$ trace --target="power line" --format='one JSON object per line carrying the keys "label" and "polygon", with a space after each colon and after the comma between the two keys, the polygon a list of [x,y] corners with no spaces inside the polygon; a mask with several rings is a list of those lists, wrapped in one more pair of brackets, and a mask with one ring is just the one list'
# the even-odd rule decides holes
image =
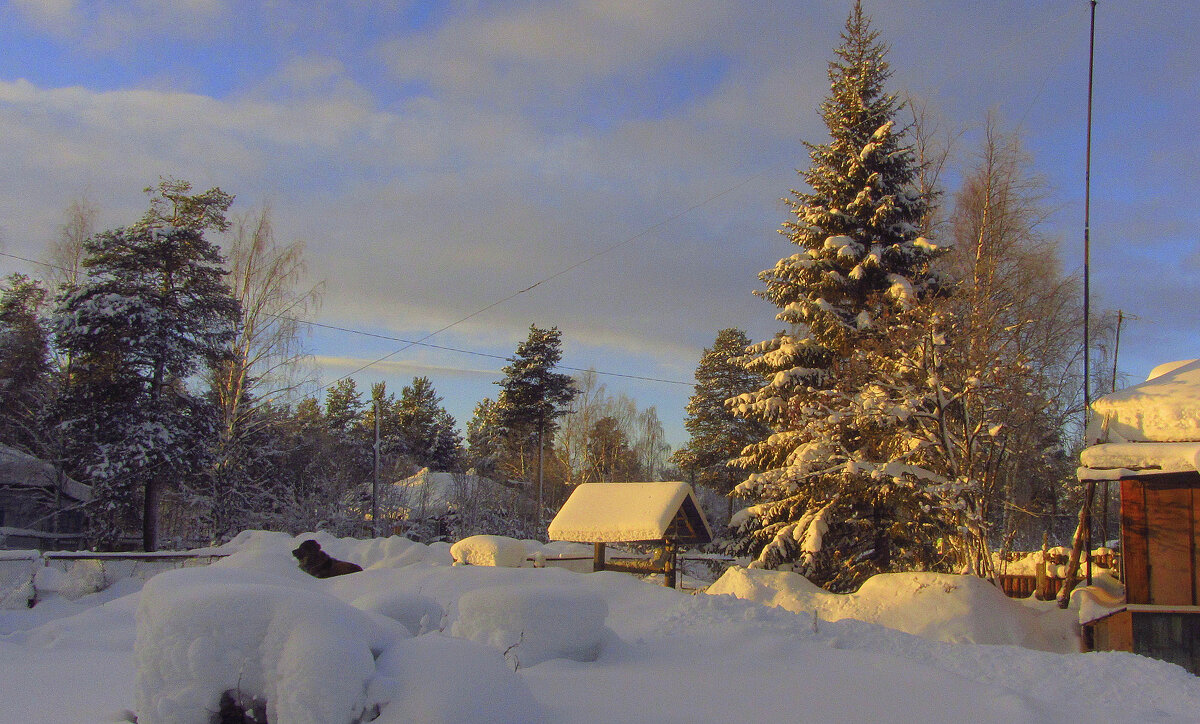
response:
{"label": "power line", "polygon": [[[269,316],[284,320],[347,333],[402,343],[407,345],[388,357],[414,346],[418,346],[480,357],[506,361],[511,359],[502,355],[482,352],[426,342],[422,340],[411,340],[389,335],[308,320],[283,314],[269,314]],[[574,372],[591,372],[604,376],[676,385],[691,386],[695,383],[668,379],[599,370],[592,368],[582,368],[556,364],[556,369]],[[67,271],[62,267],[49,263],[0,251],[0,255],[60,270]],[[319,391],[337,383],[335,382],[317,389]],[[350,374],[355,374],[372,365],[368,365]],[[372,364],[378,364],[381,360],[376,360]],[[422,339],[428,339],[431,334]],[[576,266],[586,262],[579,262]]]}
{"label": "power line", "polygon": [[[498,354],[488,353],[407,339],[324,323],[307,321],[282,315],[271,315],[279,318],[327,329],[403,343],[409,346],[419,346],[509,362],[510,358]],[[670,384],[691,386],[695,383],[668,379],[604,371],[593,368],[582,368],[556,364],[555,369],[578,372],[592,372],[599,375]]]}
{"label": "power line", "polygon": [[65,268],[45,262],[5,252],[0,252],[0,256],[3,256],[55,269],[62,271],[71,271]]}
{"label": "power line", "polygon": [[[534,289],[547,282],[564,275],[596,259],[645,236],[651,232],[681,218],[691,212],[746,185],[763,174],[768,169],[763,169],[735,184],[692,205],[663,220],[652,225],[633,235],[614,243],[590,256],[567,266],[541,279],[526,287],[484,306],[469,314],[428,334],[416,341],[407,342],[404,346],[365,365],[321,387],[317,391],[322,391],[396,355],[414,346],[420,345],[435,336]],[[675,382],[670,381],[674,384],[691,384]]]}

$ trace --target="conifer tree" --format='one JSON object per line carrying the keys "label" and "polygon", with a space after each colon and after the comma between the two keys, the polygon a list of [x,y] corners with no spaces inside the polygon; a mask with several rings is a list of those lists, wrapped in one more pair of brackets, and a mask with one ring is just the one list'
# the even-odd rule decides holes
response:
{"label": "conifer tree", "polygon": [[41,428],[50,393],[49,333],[41,316],[46,293],[40,284],[21,274],[14,274],[4,280],[0,292],[0,442],[39,456],[45,453]]}
{"label": "conifer tree", "polygon": [[727,463],[739,455],[746,445],[765,439],[771,430],[760,420],[733,415],[725,406],[726,400],[755,390],[762,385],[762,378],[746,369],[740,360],[750,345],[748,336],[741,329],[729,328],[718,331],[713,347],[704,350],[695,373],[696,385],[686,408],[687,416],[683,425],[691,436],[686,444],[672,457],[682,470],[691,474],[695,483],[709,487],[724,495],[729,494],[738,480],[736,471],[729,468]]}
{"label": "conifer tree", "polygon": [[736,491],[760,502],[734,517],[742,548],[757,556],[756,567],[789,566],[832,590],[851,590],[876,571],[931,568],[939,564],[936,542],[947,530],[936,493],[929,488],[943,479],[907,459],[916,437],[908,426],[903,394],[882,385],[878,370],[896,366],[896,348],[924,329],[915,311],[920,300],[939,288],[939,278],[929,270],[938,248],[917,234],[929,200],[912,185],[919,169],[895,121],[902,104],[885,87],[890,74],[885,47],[856,2],[829,67],[831,91],[820,110],[831,140],[809,147],[812,164],[802,175],[811,190],[790,193],[791,217],[780,230],[798,249],[759,276],[767,285],[759,294],[780,308],[777,318],[790,328],[750,349],[746,368],[768,380],[760,389],[729,400],[732,412],[771,426],[777,432],[747,448],[734,464],[752,472]]}
{"label": "conifer tree", "polygon": [[537,458],[537,446],[551,444],[557,428],[556,419],[564,412],[561,408],[573,399],[575,392],[574,382],[571,376],[553,371],[561,358],[561,334],[556,327],[547,330],[531,325],[528,338],[518,346],[508,366],[504,367],[505,378],[498,383],[501,387],[496,408],[509,453],[508,458],[514,477],[528,477],[531,463]]}
{"label": "conifer tree", "polygon": [[162,181],[146,215],[138,224],[101,233],[84,243],[86,279],[61,297],[54,320],[55,346],[71,360],[70,383],[61,402],[64,430],[77,447],[80,473],[94,485],[95,522],[103,526],[99,533],[107,538],[140,521],[145,550],[157,549],[160,501],[167,486],[210,468],[207,456],[217,420],[211,406],[188,389],[187,379],[204,368],[218,363],[235,332],[240,308],[224,283],[223,259],[216,245],[204,238],[205,230],[227,228],[224,213],[233,198],[216,188],[193,196],[186,182]]}
{"label": "conifer tree", "polygon": [[504,379],[499,382],[500,394],[496,404],[500,423],[505,433],[505,440],[521,459],[521,473],[526,472],[528,451],[535,451],[539,441],[543,444],[552,442],[557,428],[556,420],[563,411],[562,407],[575,396],[575,380],[553,369],[563,357],[562,337],[557,328],[541,329],[530,323],[528,339],[517,345],[516,353],[504,368]]}
{"label": "conifer tree", "polygon": [[462,459],[461,438],[455,428],[455,420],[442,406],[442,398],[438,395],[428,377],[415,377],[410,385],[404,387],[395,408],[397,422],[407,457],[418,467],[441,471],[452,471],[460,468]]}
{"label": "conifer tree", "polygon": [[348,433],[352,428],[362,420],[364,413],[364,402],[355,382],[352,378],[344,378],[339,380],[330,387],[325,394],[325,417],[326,423],[331,430],[338,434]]}
{"label": "conifer tree", "polygon": [[495,401],[486,397],[475,406],[471,419],[466,424],[467,466],[481,476],[490,477],[494,475],[501,456],[503,444],[501,427]]}

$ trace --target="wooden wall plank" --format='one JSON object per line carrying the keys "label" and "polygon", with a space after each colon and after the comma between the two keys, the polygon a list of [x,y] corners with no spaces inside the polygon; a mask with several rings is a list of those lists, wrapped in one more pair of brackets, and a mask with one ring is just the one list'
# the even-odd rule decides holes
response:
{"label": "wooden wall plank", "polygon": [[1150,602],[1149,581],[1149,563],[1147,545],[1147,536],[1144,487],[1140,481],[1133,479],[1122,479],[1120,483],[1121,503],[1121,537],[1124,581],[1126,589],[1126,599],[1128,603],[1146,604]]}
{"label": "wooden wall plank", "polygon": [[1163,605],[1192,605],[1192,499],[1191,488],[1161,488],[1145,485],[1145,516],[1147,531],[1147,551],[1149,563],[1149,603]]}

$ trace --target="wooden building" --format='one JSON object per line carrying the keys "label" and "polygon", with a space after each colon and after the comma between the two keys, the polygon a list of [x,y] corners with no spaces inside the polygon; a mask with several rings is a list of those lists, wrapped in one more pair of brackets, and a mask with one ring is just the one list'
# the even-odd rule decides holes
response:
{"label": "wooden building", "polygon": [[1200,444],[1200,360],[1158,367],[1147,381],[1096,401],[1093,428],[1097,444],[1082,451],[1080,480],[1119,481],[1120,491],[1123,600],[1104,601],[1102,596],[1092,596],[1093,605],[1081,608],[1085,649],[1129,651],[1176,663],[1200,675]]}
{"label": "wooden building", "polygon": [[81,507],[91,499],[91,487],[75,481],[45,461],[6,445],[0,445],[0,548],[19,549],[59,549],[65,547],[76,548],[82,541],[86,520]]}
{"label": "wooden building", "polygon": [[[593,570],[616,570],[638,573],[664,573],[666,586],[675,587],[678,546],[699,545],[712,541],[712,532],[689,484],[681,482],[637,482],[631,483],[588,483],[577,487],[550,524],[548,533],[550,540],[590,543],[594,546]],[[646,561],[606,562],[606,545],[612,543],[648,544],[657,546],[656,556]]]}

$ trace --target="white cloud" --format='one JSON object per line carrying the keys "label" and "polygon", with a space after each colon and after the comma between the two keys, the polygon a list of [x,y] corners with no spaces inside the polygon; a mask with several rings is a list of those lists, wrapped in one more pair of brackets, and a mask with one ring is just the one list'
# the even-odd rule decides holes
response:
{"label": "white cloud", "polygon": [[231,19],[232,8],[226,0],[85,0],[14,0],[15,7],[34,24],[56,35],[79,39],[89,47],[99,50],[111,50],[150,36],[159,37],[195,38],[209,36]]}
{"label": "white cloud", "polygon": [[[801,182],[792,170],[809,164],[802,140],[824,140],[816,108],[827,91],[826,64],[849,5],[841,1],[805,3],[471,3],[429,28],[375,44],[378,38],[338,24],[339,12],[280,2],[264,4],[272,75],[249,78],[222,98],[145,87],[105,92],[78,87],[49,88],[11,79],[0,81],[0,213],[9,250],[37,253],[73,196],[88,189],[110,226],[136,218],[144,204],[140,189],[167,174],[237,193],[237,211],[269,198],[281,239],[306,239],[315,276],[329,279],[325,319],[411,336],[447,325],[642,232],[637,239],[454,328],[463,346],[510,352],[532,322],[562,327],[567,345],[597,367],[626,354],[661,370],[689,368],[720,327],[748,327],[755,338],[776,328],[771,305],[751,297],[757,274],[789,250],[775,232],[787,213],[777,200]],[[870,7],[892,52],[897,88],[916,86],[960,124],[976,121],[997,101],[1010,123],[1025,122],[1043,170],[1073,185],[1081,169],[1080,34],[1067,10],[1002,0],[985,11],[953,2]],[[1186,189],[1196,141],[1184,133],[1192,114],[1183,92],[1169,102],[1126,108],[1114,98],[1144,98],[1157,81],[1147,69],[1122,88],[1109,88],[1096,139],[1125,154],[1120,183],[1140,209],[1171,217],[1170,228],[1195,228],[1187,199],[1158,184],[1169,177]],[[78,23],[96,21],[113,42],[216,31],[243,13],[224,4],[25,2],[18,6],[26,16],[78,33]],[[671,107],[649,108],[664,68],[687,74],[687,62],[715,59],[711,76]],[[1131,70],[1139,67],[1132,38],[1113,50]],[[669,218],[727,189],[736,189],[669,222]],[[1079,203],[1069,192],[1064,216],[1074,221]],[[1129,285],[1154,286],[1129,266]],[[393,75],[380,82],[374,64],[383,59]],[[1159,28],[1146,21],[1131,25],[1146,37]],[[140,16],[118,28],[122,13]]]}
{"label": "white cloud", "polygon": [[12,0],[13,6],[38,26],[53,32],[66,33],[74,30],[80,23],[79,9],[76,0]]}

